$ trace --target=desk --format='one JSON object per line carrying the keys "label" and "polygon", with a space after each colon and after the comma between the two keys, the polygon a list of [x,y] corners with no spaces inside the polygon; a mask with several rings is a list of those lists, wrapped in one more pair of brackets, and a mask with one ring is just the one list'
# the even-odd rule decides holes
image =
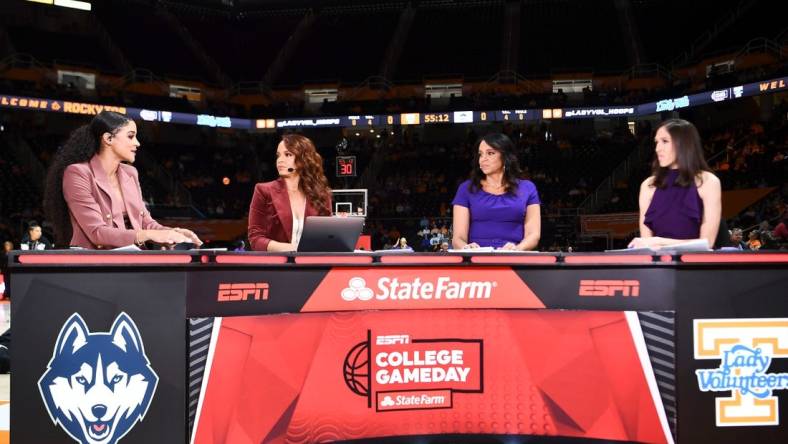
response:
{"label": "desk", "polygon": [[[11,430],[15,442],[69,443],[67,419],[58,419],[57,410],[78,412],[78,401],[68,405],[48,392],[53,385],[89,407],[115,402],[117,389],[105,376],[100,397],[90,382],[65,384],[78,368],[99,369],[98,358],[83,359],[95,338],[108,337],[143,356],[150,364],[137,365],[134,419],[120,442],[212,443],[305,442],[375,438],[375,442],[429,441],[441,434],[482,443],[538,434],[544,442],[576,442],[575,438],[653,442],[786,442],[788,365],[788,253],[700,253],[675,256],[579,254],[284,255],[257,253],[169,252],[31,252],[11,254],[9,271],[13,321]],[[96,436],[125,427],[87,415]]]}

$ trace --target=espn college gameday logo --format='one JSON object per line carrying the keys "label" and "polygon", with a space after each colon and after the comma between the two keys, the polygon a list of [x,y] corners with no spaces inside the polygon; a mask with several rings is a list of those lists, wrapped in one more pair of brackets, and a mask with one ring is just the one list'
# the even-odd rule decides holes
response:
{"label": "espn college gameday logo", "polygon": [[734,426],[770,426],[779,425],[779,402],[773,391],[788,389],[788,373],[768,373],[773,359],[788,358],[788,318],[760,318],[756,319],[699,319],[693,321],[694,355],[696,360],[708,359],[721,360],[718,368],[700,369],[695,371],[699,388],[702,392],[730,392],[730,397],[719,397],[715,398],[716,422],[717,427]]}
{"label": "espn college gameday logo", "polygon": [[483,393],[483,368],[482,364],[483,344],[482,339],[413,339],[410,335],[401,333],[375,336],[368,330],[366,340],[352,347],[344,359],[343,370],[345,384],[353,393],[367,398],[367,404],[370,409],[374,403],[376,412],[453,408],[453,393]]}
{"label": "espn college gameday logo", "polygon": [[220,283],[217,294],[217,302],[224,302],[243,301],[252,300],[268,300],[269,294],[269,284],[264,282],[259,283]]}

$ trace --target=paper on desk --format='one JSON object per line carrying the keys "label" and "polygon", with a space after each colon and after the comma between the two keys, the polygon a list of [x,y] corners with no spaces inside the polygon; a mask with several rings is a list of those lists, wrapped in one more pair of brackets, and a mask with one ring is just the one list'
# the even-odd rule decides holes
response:
{"label": "paper on desk", "polygon": [[492,247],[480,247],[476,248],[472,248],[454,249],[448,249],[448,252],[453,253],[477,253],[494,252],[496,248]]}
{"label": "paper on desk", "polygon": [[129,245],[112,249],[109,251],[141,251],[141,249],[135,245],[131,244],[133,245]]}
{"label": "paper on desk", "polygon": [[670,251],[681,252],[712,251],[710,250],[707,239],[697,239],[658,248],[645,247],[609,250],[605,250],[605,252],[612,252],[643,253],[649,254],[657,252],[665,252]]}
{"label": "paper on desk", "polygon": [[480,248],[458,249],[449,249],[448,252],[453,253],[504,253],[508,254],[517,253],[539,253],[539,251],[529,251],[513,250],[497,249],[493,247],[478,247]]}

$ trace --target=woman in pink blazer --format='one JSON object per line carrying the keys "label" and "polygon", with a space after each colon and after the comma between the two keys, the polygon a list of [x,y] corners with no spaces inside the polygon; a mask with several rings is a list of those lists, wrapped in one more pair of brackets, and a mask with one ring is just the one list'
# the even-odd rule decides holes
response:
{"label": "woman in pink blazer", "polygon": [[259,251],[296,251],[306,217],[316,215],[331,215],[331,191],[323,170],[322,159],[311,140],[303,136],[295,134],[287,134],[279,144],[276,153],[276,166],[280,177],[276,180],[256,185],[249,212],[248,233],[251,249]]}
{"label": "woman in pink blazer", "polygon": [[139,144],[135,122],[120,113],[101,111],[90,123],[75,130],[57,154],[48,172],[44,205],[49,220],[53,223],[58,241],[63,244],[64,239],[70,239],[70,245],[90,249],[108,249],[135,244],[142,245],[147,241],[168,245],[185,242],[201,245],[199,238],[190,230],[164,227],[152,219],[144,204],[136,168],[121,162],[134,163]]}

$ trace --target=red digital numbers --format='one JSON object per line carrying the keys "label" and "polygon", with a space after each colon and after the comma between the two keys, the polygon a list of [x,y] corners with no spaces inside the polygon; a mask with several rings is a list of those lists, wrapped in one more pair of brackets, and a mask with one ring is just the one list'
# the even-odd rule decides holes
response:
{"label": "red digital numbers", "polygon": [[336,175],[340,177],[347,176],[356,176],[356,156],[338,156],[336,159]]}

